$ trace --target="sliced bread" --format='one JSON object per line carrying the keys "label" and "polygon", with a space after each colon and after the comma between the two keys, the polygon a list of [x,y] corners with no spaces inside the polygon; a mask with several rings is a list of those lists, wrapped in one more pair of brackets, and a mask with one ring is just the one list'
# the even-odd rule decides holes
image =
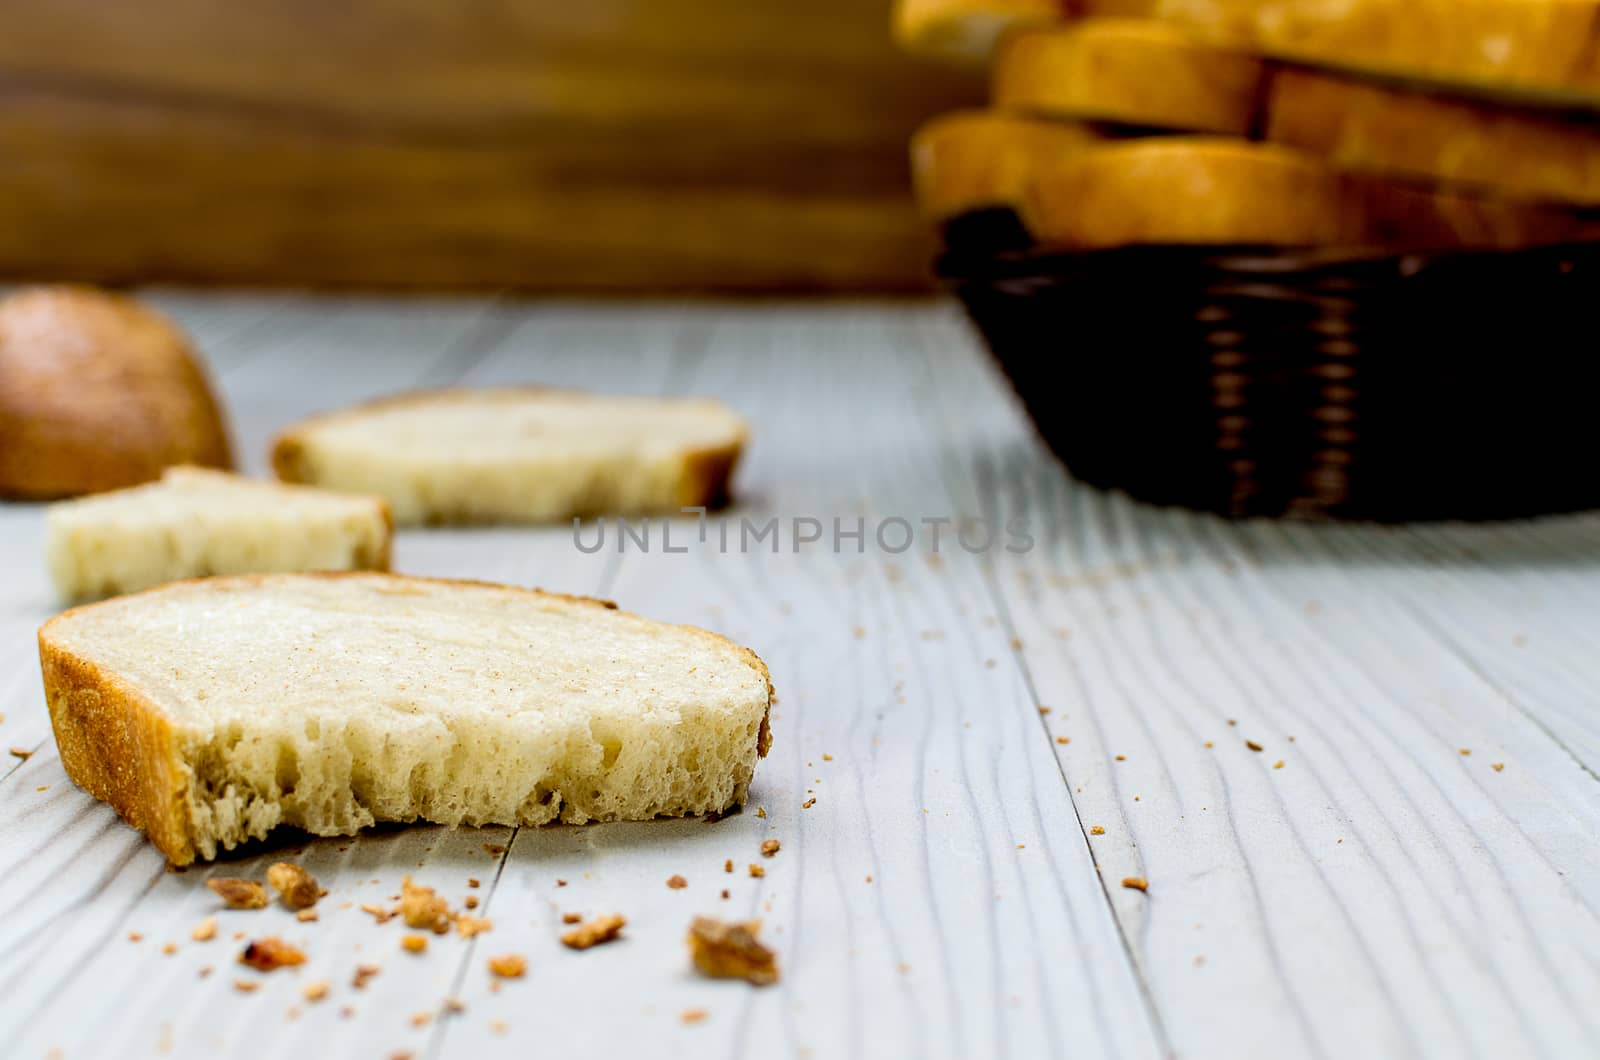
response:
{"label": "sliced bread", "polygon": [[182,866],[289,824],[317,835],[346,835],[379,821],[530,825],[722,812],[744,802],[757,758],[767,752],[772,691],[766,667],[753,653],[706,631],[645,620],[605,602],[491,585],[373,573],[222,578],[185,582],[72,610],[45,624],[39,635],[45,691],[61,759],[71,779],[146,833],[171,862]]}
{"label": "sliced bread", "polygon": [[1018,208],[1029,183],[1041,171],[1107,139],[1094,128],[1082,123],[1047,121],[993,111],[969,110],[953,112],[931,120],[914,135],[911,150],[914,185],[919,206],[926,217],[938,223],[975,211]]}
{"label": "sliced bread", "polygon": [[1267,73],[1266,64],[1258,58],[1205,43],[1181,27],[1157,21],[1107,18],[1019,29],[1007,36],[996,53],[992,100],[1000,108],[1035,114],[1124,124],[1155,129],[1246,135],[1252,131]]}
{"label": "sliced bread", "polygon": [[748,435],[747,423],[722,404],[711,400],[603,396],[535,387],[482,390],[445,390],[405,395],[311,419],[285,430],[275,442],[272,463],[281,480],[386,497],[398,523],[544,523],[581,516],[647,514],[721,502]]}
{"label": "sliced bread", "polygon": [[1562,103],[1600,104],[1600,0],[1071,0],[1074,12],[1082,15],[1152,17],[1178,22],[1210,40],[1248,45],[1269,56],[1318,66],[1442,85],[1503,97]]}
{"label": "sliced bread", "polygon": [[1060,18],[1065,9],[1064,0],[896,0],[893,13],[893,29],[896,40],[905,50],[966,66],[979,66],[988,60],[997,42],[1006,30],[1014,26]]}
{"label": "sliced bread", "polygon": [[158,479],[166,467],[184,464],[231,468],[232,457],[222,415],[192,344],[168,318],[133,299],[89,288],[64,286],[25,289],[0,301],[0,496],[49,499],[122,488]]}
{"label": "sliced bread", "polygon": [[1029,186],[1022,212],[1030,232],[1042,243],[1087,250],[1141,244],[1296,246],[1394,246],[1412,249],[1507,249],[1595,238],[1600,226],[1579,214],[1494,198],[1439,192],[1394,181],[1340,173],[1313,156],[1283,146],[1207,137],[1164,137],[1093,147],[1043,172]]}
{"label": "sliced bread", "polygon": [[1476,186],[1498,193],[1587,206],[1600,206],[1600,122],[1528,109],[1463,100],[1360,83],[1336,76],[1286,69],[1273,78],[1267,110],[1266,134],[1269,139],[1315,153],[1339,168]]}
{"label": "sliced bread", "polygon": [[391,524],[387,504],[381,499],[257,481],[224,472],[185,467],[169,469],[157,483],[56,504],[48,510],[47,559],[58,593],[66,600],[83,600],[132,592],[165,582],[214,575],[336,570],[388,570],[391,551]]}

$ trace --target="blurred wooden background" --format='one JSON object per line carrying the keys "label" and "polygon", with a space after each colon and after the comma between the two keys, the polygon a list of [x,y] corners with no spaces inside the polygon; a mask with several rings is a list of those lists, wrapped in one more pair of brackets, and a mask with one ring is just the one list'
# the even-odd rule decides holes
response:
{"label": "blurred wooden background", "polygon": [[343,0],[261,0],[248,4],[161,0],[122,4],[98,0],[0,1],[0,277],[366,287],[703,290],[911,289],[925,285],[932,247],[909,204],[905,141],[920,119],[981,97],[980,85],[898,55],[888,40],[889,0],[581,0]]}

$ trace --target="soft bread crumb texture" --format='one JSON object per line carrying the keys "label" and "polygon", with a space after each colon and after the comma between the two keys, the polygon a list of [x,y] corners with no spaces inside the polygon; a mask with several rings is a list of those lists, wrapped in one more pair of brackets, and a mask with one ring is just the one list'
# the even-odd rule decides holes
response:
{"label": "soft bread crumb texture", "polygon": [[647,514],[721,502],[748,433],[746,422],[714,400],[604,396],[544,389],[510,388],[485,390],[447,390],[406,395],[316,418],[286,430],[275,442],[272,464],[282,480],[386,497],[401,525],[456,523],[546,523],[584,516]]}
{"label": "soft bread crumb texture", "polygon": [[69,776],[145,831],[178,865],[263,836],[282,823],[319,835],[348,835],[379,821],[426,820],[448,825],[576,823],[719,812],[744,802],[758,755],[765,753],[771,688],[766,668],[754,654],[706,631],[652,622],[597,601],[490,585],[370,574],[226,578],[182,583],[73,610],[47,624],[40,634],[46,689],[58,744]]}
{"label": "soft bread crumb texture", "polygon": [[355,496],[254,480],[227,473],[187,467],[168,469],[158,483],[56,504],[48,510],[47,562],[58,593],[65,600],[89,600],[133,592],[170,581],[216,575],[388,569],[393,533],[387,505],[379,496]]}

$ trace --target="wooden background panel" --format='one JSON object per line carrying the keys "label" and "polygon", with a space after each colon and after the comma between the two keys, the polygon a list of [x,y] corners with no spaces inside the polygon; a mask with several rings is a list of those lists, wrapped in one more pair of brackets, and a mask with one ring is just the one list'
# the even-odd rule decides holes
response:
{"label": "wooden background panel", "polygon": [[932,243],[909,202],[906,139],[926,116],[981,98],[980,85],[897,55],[888,39],[888,1],[824,0],[804,6],[713,0],[598,0],[580,5],[514,0],[474,0],[450,5],[364,0],[339,6],[280,0],[242,7],[167,0],[132,7],[73,0],[47,5],[0,0],[0,277],[393,287],[654,290],[912,289],[925,286]]}

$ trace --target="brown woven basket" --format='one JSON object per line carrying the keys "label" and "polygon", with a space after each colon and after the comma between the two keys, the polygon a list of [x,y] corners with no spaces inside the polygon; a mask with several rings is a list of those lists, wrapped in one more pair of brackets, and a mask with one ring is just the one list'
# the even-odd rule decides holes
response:
{"label": "brown woven basket", "polygon": [[1156,246],[1069,254],[1017,248],[1014,220],[988,215],[963,218],[938,269],[963,302],[1053,450],[1079,479],[1146,500],[1233,515],[1396,521],[1511,518],[1600,507],[1600,350],[1600,243],[1500,252],[1404,253]]}

